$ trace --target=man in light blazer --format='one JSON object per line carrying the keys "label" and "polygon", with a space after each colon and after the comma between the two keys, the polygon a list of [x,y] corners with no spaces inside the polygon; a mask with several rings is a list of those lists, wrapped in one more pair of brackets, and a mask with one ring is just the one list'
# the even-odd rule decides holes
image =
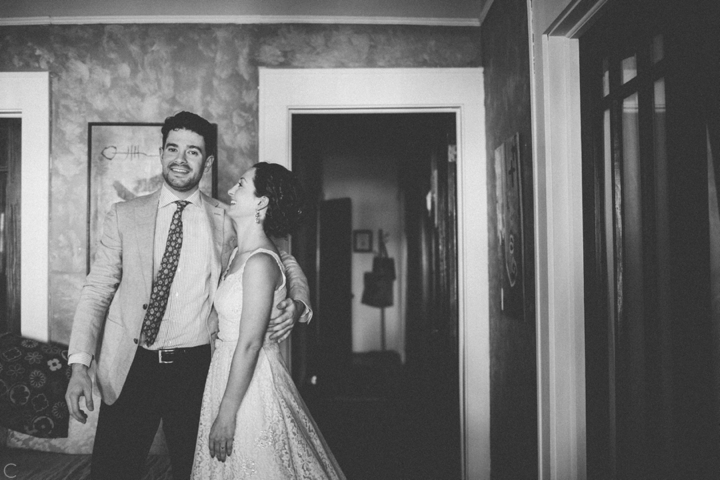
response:
{"label": "man in light blazer", "polygon": [[[92,459],[92,477],[99,480],[140,478],[158,425],[162,421],[175,480],[190,477],[203,391],[211,354],[211,343],[217,330],[217,319],[211,306],[222,273],[235,246],[235,233],[224,204],[200,192],[198,186],[203,174],[209,172],[214,159],[215,131],[207,120],[188,112],[181,112],[166,119],[162,128],[163,146],[160,151],[164,183],[157,192],[113,205],[106,218],[94,261],[83,288],[74,319],[69,349],[72,374],[66,395],[70,415],[84,424],[86,415],[80,408],[79,399],[84,396],[88,410],[93,410],[90,365],[96,362],[96,379],[102,397]],[[269,326],[275,338],[284,339],[301,315],[310,318],[308,285],[304,275],[292,256],[283,254],[290,284],[289,297],[279,307],[285,311]],[[150,294],[163,282],[158,270],[167,268],[169,257],[176,264],[176,271],[170,277],[162,311],[156,309],[157,299]],[[151,311],[159,311],[153,331]],[[177,229],[182,231],[177,249]]]}

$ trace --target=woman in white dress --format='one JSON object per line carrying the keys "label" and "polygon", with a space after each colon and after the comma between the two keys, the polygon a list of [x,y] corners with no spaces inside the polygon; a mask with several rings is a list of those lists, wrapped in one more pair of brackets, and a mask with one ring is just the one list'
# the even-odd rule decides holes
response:
{"label": "woman in white dress", "polygon": [[228,212],[236,227],[238,244],[215,296],[215,305],[219,318],[219,331],[204,393],[198,437],[193,466],[193,479],[236,479],[255,478],[264,480],[289,479],[345,479],[344,475],[309,413],[283,361],[278,344],[268,339],[266,332],[269,320],[277,305],[286,295],[286,281],[282,263],[271,237],[285,237],[299,220],[303,202],[302,191],[294,175],[282,166],[262,162],[247,171],[229,192],[232,200]]}

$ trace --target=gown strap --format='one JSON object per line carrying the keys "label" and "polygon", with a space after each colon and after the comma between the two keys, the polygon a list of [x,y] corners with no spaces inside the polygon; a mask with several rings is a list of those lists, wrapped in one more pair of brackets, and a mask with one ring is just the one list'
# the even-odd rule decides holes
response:
{"label": "gown strap", "polygon": [[232,251],[228,261],[225,269],[223,273],[222,277],[223,281],[227,276],[230,269],[233,261],[235,257],[238,252],[238,248],[234,247],[233,251]]}
{"label": "gown strap", "polygon": [[[282,282],[280,286],[276,288],[276,291],[281,290],[286,284],[287,279],[285,273],[285,268],[279,255],[272,250],[260,247],[250,253],[245,261],[241,267],[238,271],[240,277],[242,278],[243,273],[249,259],[258,253],[265,253],[269,255],[274,258],[280,270],[282,277]],[[237,249],[234,251],[237,252]]]}

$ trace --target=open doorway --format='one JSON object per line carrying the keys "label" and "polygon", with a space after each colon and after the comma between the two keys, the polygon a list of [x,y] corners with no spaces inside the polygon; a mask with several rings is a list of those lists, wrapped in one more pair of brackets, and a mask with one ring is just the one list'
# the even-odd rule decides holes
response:
{"label": "open doorway", "polygon": [[7,332],[20,333],[20,253],[20,226],[21,210],[20,199],[21,177],[20,173],[21,163],[21,118],[4,118],[0,117],[0,334]]}
{"label": "open doorway", "polygon": [[423,68],[411,69],[372,68],[360,69],[279,69],[259,68],[259,158],[264,161],[276,162],[292,168],[291,118],[296,114],[339,113],[451,113],[455,115],[457,135],[457,244],[459,377],[462,472],[461,478],[490,479],[489,309],[487,201],[487,162],[485,150],[485,130],[483,76],[481,68],[444,69]]}
{"label": "open doorway", "polygon": [[[292,116],[292,164],[312,198],[312,219],[293,240],[293,251],[309,278],[316,312],[314,321],[293,339],[293,367],[295,379],[336,456],[350,478],[459,478],[461,474],[461,445],[458,346],[456,190],[455,186],[456,116],[452,113],[373,113],[365,114],[305,114]],[[384,245],[394,274],[382,287],[386,293],[373,291],[373,274]]]}
{"label": "open doorway", "polygon": [[13,295],[20,294],[20,315],[14,314],[14,323],[8,326],[16,332],[20,320],[19,331],[23,336],[40,341],[47,341],[49,334],[48,302],[49,254],[48,232],[49,226],[49,153],[50,129],[49,72],[0,72],[0,116],[4,122],[21,122],[21,128],[16,124],[14,136],[20,135],[20,180],[19,205],[23,218],[34,220],[24,221],[18,216],[14,219],[16,232],[20,234],[11,241],[24,252],[33,252],[32,255],[22,255],[19,267],[20,288],[15,287]]}

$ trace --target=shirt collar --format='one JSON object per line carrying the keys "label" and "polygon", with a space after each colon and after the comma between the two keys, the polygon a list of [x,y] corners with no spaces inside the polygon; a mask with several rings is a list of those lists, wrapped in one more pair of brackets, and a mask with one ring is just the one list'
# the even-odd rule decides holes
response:
{"label": "shirt collar", "polygon": [[[169,205],[174,202],[182,199],[178,198],[164,183],[160,194],[158,207],[159,209]],[[202,198],[200,194],[200,190],[198,189],[191,195],[184,200],[194,205],[201,206],[202,204]]]}

